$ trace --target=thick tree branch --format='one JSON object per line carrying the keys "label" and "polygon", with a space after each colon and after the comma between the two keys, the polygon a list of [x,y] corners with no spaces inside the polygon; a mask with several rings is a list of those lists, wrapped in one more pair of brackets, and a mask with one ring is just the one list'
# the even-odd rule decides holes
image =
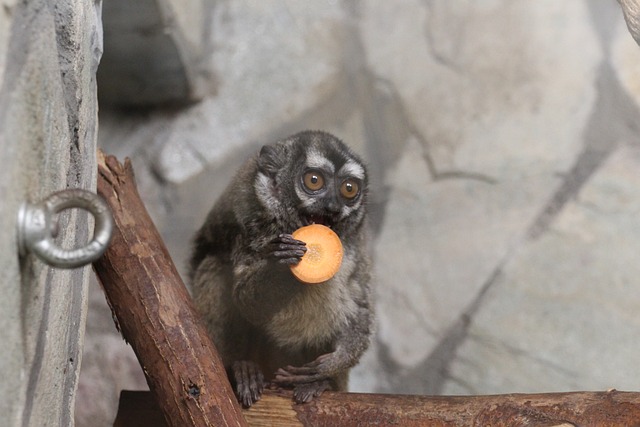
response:
{"label": "thick tree branch", "polygon": [[[307,404],[295,405],[289,392],[267,390],[260,401],[249,409],[243,410],[246,419],[251,427],[282,426],[339,426],[343,427],[372,425],[387,426],[436,426],[445,427],[490,426],[520,427],[529,426],[543,427],[598,426],[634,426],[640,423],[640,393],[612,391],[532,394],[517,394],[482,396],[415,396],[326,392],[319,398]],[[151,420],[160,420],[158,408],[149,393],[125,391],[121,393],[119,410],[114,427],[141,427]]]}
{"label": "thick tree branch", "polygon": [[111,207],[115,224],[112,242],[103,257],[94,263],[94,268],[124,339],[131,345],[144,371],[151,391],[168,425],[177,426],[242,426],[246,425],[220,359],[191,301],[190,297],[160,236],[145,208],[136,189],[133,171],[128,158],[123,166],[112,156],[106,157],[99,151],[98,160],[98,192]]}

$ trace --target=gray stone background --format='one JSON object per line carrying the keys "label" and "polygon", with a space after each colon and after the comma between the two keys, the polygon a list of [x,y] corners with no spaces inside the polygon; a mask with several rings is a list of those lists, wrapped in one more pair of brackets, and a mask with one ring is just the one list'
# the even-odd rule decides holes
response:
{"label": "gray stone background", "polygon": [[[90,277],[93,273],[90,266],[70,270],[51,268],[32,254],[18,254],[17,214],[23,202],[38,203],[54,192],[70,188],[81,188],[95,192],[96,184],[97,97],[96,74],[102,51],[101,0],[0,0],[0,362],[0,423],[1,427],[73,426],[75,392],[80,370]],[[93,229],[93,220],[77,210],[67,210],[56,217],[59,233],[55,244],[65,248],[77,248],[85,245]]]}
{"label": "gray stone background", "polygon": [[[200,10],[209,47],[201,52],[201,69],[211,71],[215,81],[201,101],[188,106],[147,110],[101,107],[99,143],[108,153],[132,158],[144,200],[183,273],[191,236],[239,164],[262,144],[306,128],[332,131],[365,157],[373,176],[371,211],[378,327],[370,350],[352,374],[353,391],[432,394],[472,394],[620,389],[640,391],[640,314],[640,108],[640,50],[627,31],[620,8],[614,0],[461,1],[431,0],[361,1],[236,1],[219,1]],[[119,390],[147,387],[136,359],[115,330],[100,288],[93,284],[76,414],[78,425],[108,425],[113,421]]]}

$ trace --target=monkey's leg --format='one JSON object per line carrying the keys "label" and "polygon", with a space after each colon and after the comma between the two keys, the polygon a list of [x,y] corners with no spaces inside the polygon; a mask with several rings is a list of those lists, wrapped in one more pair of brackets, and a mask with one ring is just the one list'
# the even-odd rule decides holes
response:
{"label": "monkey's leg", "polygon": [[232,371],[235,382],[237,399],[242,403],[244,407],[249,407],[254,403],[260,400],[262,392],[264,388],[264,377],[259,367],[255,362],[249,361],[235,361],[232,366]]}

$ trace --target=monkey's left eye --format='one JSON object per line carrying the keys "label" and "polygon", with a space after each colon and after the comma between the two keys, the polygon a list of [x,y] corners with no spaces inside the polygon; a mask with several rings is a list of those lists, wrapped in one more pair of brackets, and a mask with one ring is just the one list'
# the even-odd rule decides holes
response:
{"label": "monkey's left eye", "polygon": [[317,191],[321,190],[324,186],[324,178],[320,172],[316,171],[307,171],[303,177],[303,183],[306,188],[311,191]]}
{"label": "monkey's left eye", "polygon": [[349,178],[342,182],[340,187],[340,191],[341,195],[347,199],[353,199],[358,195],[359,191],[359,185],[357,181]]}

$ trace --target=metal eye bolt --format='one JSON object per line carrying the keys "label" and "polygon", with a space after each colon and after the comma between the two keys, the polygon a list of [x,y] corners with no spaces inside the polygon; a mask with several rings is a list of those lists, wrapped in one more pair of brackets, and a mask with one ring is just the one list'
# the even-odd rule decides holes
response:
{"label": "metal eye bolt", "polygon": [[[18,243],[21,256],[25,256],[28,252],[32,252],[48,265],[60,268],[74,268],[86,265],[98,259],[105,251],[110,241],[113,228],[113,220],[108,206],[99,196],[89,191],[78,189],[71,189],[54,193],[39,203],[23,203],[18,214]],[[69,250],[57,246],[54,240],[57,234],[58,220],[57,214],[63,210],[75,208],[86,210],[95,217],[95,226],[93,239],[84,247]]]}

